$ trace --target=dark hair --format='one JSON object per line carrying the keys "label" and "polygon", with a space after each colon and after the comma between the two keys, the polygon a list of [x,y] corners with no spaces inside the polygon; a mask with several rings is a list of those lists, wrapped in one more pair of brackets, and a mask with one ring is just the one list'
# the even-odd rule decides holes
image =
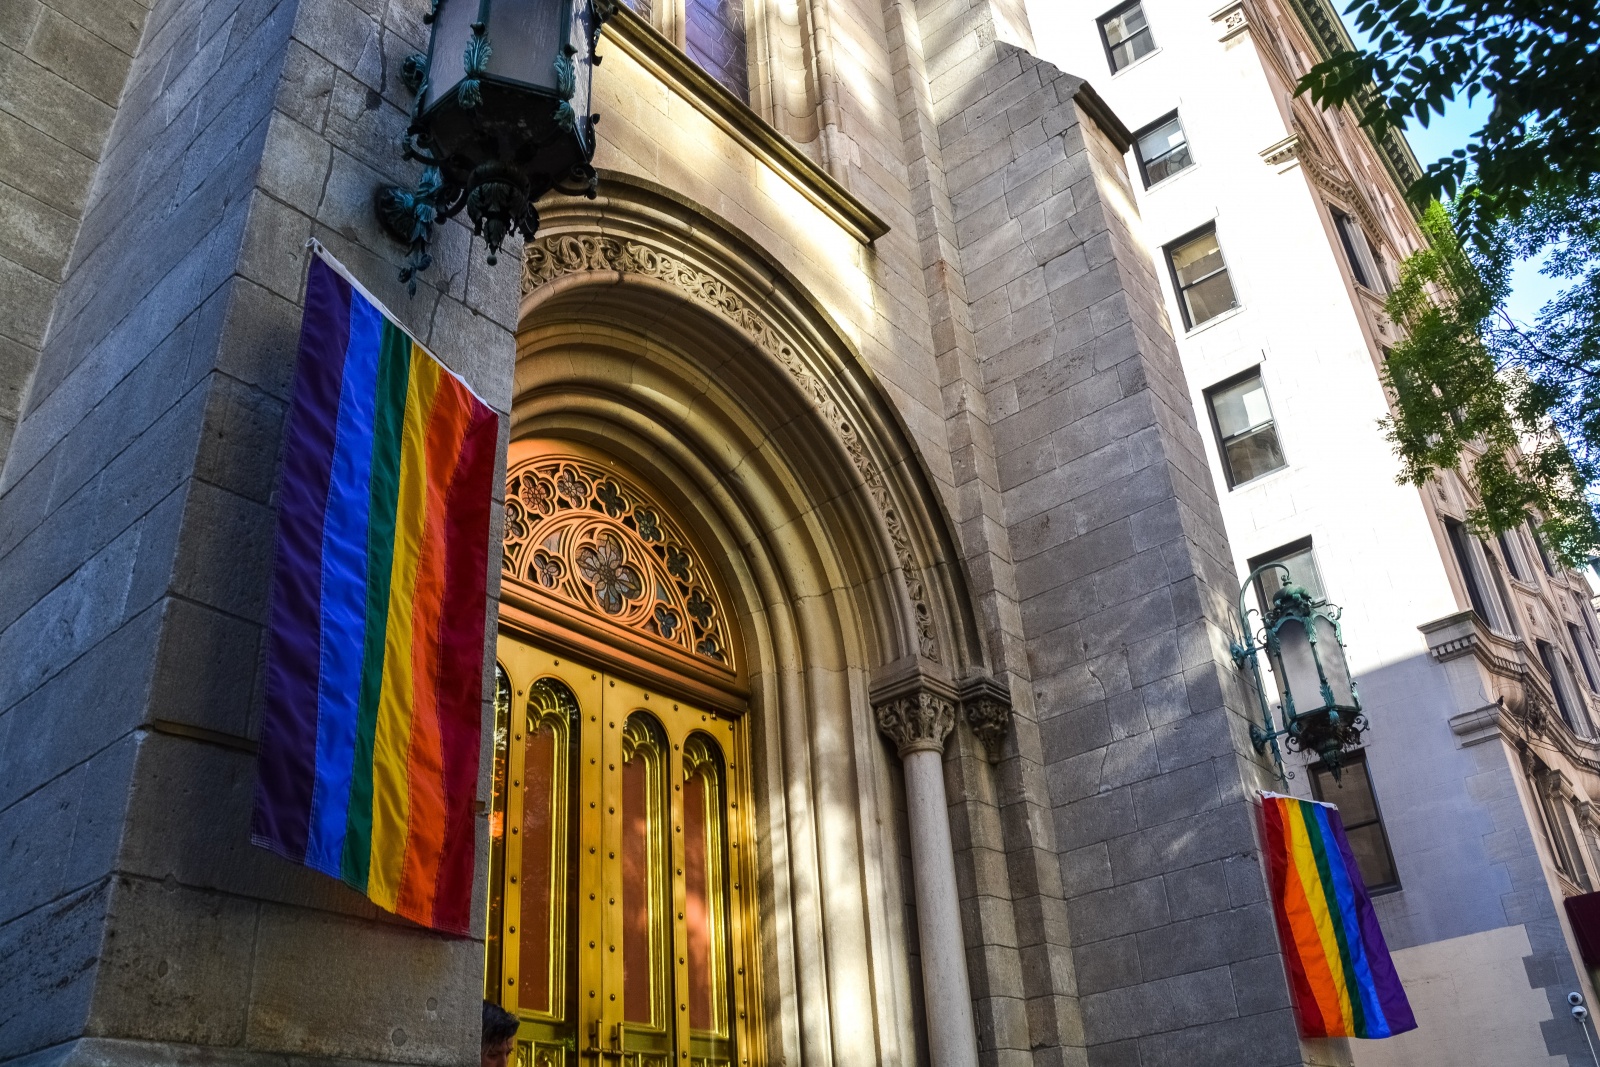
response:
{"label": "dark hair", "polygon": [[515,1036],[519,1028],[519,1022],[516,1016],[496,1004],[486,1000],[483,1004],[482,1044],[486,1046],[495,1045]]}

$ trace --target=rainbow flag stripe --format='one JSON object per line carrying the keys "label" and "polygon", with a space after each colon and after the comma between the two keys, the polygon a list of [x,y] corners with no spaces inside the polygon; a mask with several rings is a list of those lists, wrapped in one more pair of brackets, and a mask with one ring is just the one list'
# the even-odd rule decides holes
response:
{"label": "rainbow flag stripe", "polygon": [[474,811],[480,750],[490,513],[498,436],[498,415],[404,331],[341,270],[318,254],[310,266],[294,388],[283,453],[267,641],[265,697],[252,836],[255,843],[346,882],[380,907],[426,926],[462,936],[468,932],[475,849]]}
{"label": "rainbow flag stripe", "polygon": [[1263,792],[1264,845],[1276,917],[1301,1030],[1305,1037],[1383,1038],[1417,1028],[1387,947],[1335,806]]}

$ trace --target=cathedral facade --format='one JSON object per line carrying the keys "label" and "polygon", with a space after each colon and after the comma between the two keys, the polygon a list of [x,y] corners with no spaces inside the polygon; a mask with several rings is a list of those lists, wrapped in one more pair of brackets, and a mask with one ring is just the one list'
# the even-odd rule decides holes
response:
{"label": "cathedral facade", "polygon": [[[718,1065],[1332,1064],[1347,1061],[1343,1045],[1299,1038],[1259,852],[1255,793],[1275,780],[1248,737],[1253,700],[1229,654],[1236,577],[1202,441],[1124,160],[1132,135],[1086,80],[1037,59],[1021,0],[653,0],[619,8],[599,41],[597,197],[547,197],[537,235],[493,267],[460,220],[441,227],[414,296],[395,277],[406,252],[375,221],[374,190],[418,178],[397,149],[413,103],[400,72],[428,42],[429,0],[41,0],[8,6],[7,172],[28,189],[3,260],[15,306],[4,349],[16,409],[0,499],[0,1063],[465,1063],[475,1054],[480,997],[517,1012],[522,1067]],[[436,936],[248,843],[277,472],[312,239],[328,249],[503,417],[484,678],[475,937]]]}

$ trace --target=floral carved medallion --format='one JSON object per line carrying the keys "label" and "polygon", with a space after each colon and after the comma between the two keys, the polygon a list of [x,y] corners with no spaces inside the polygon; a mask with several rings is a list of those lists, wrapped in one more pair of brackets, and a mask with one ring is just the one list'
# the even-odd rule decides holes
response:
{"label": "floral carved medallion", "polygon": [[507,475],[503,569],[509,579],[559,601],[731,671],[734,667],[726,614],[703,561],[676,521],[639,486],[598,461],[573,455],[543,454],[513,465]]}

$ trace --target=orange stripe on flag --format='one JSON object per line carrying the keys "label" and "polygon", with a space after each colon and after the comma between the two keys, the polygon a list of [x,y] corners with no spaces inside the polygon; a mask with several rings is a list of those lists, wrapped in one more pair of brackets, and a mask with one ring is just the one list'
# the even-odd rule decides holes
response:
{"label": "orange stripe on flag", "polygon": [[414,699],[413,723],[407,773],[410,784],[411,813],[397,913],[431,926],[446,823],[441,725],[439,715],[440,645],[447,558],[448,500],[470,415],[461,386],[452,377],[440,376],[428,418],[425,457],[426,509],[413,603],[413,641],[412,648]]}

